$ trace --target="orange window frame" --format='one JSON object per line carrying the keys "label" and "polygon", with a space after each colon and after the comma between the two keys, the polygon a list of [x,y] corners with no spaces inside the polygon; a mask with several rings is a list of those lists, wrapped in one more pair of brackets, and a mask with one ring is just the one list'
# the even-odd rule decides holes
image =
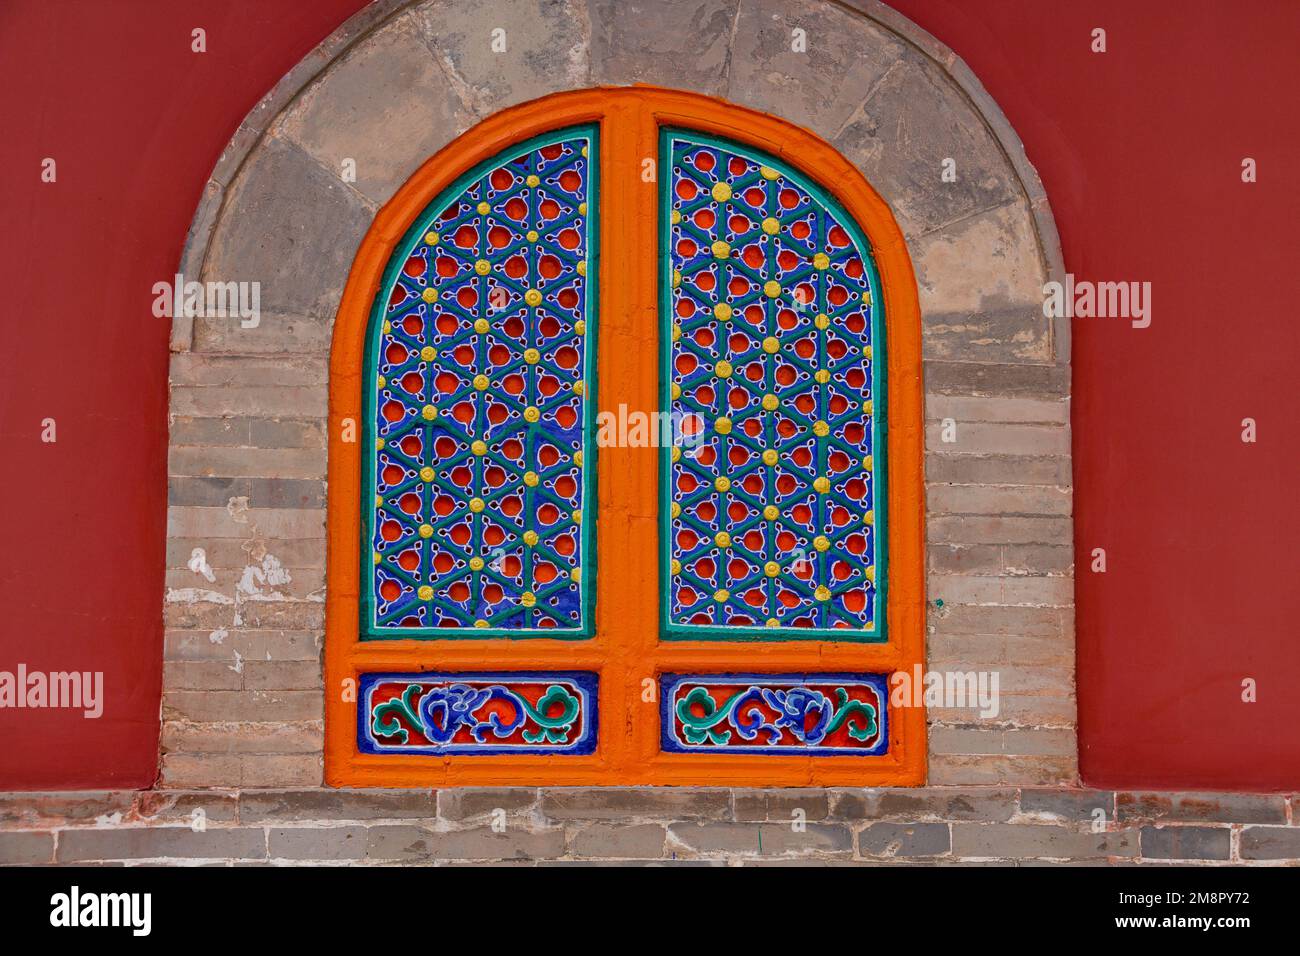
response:
{"label": "orange window frame", "polygon": [[[888,753],[870,757],[684,753],[660,752],[659,674],[668,673],[908,672],[924,662],[923,441],[920,320],[915,278],[901,231],[884,201],[853,166],[820,137],[775,117],[698,94],[644,86],[559,93],[499,112],[461,136],[426,162],[379,212],[354,259],[333,332],[329,387],[328,534],[325,663],[325,780],[330,786],[588,785],[882,786],[924,784],[926,761],[925,708],[890,704]],[[584,641],[479,639],[360,641],[362,443],[343,440],[362,420],[366,327],[385,267],[401,237],[425,207],[467,171],[515,144],[552,130],[582,123],[600,124],[599,408],[659,408],[658,183],[642,180],[643,160],[659,161],[659,132],[664,126],[698,130],[771,153],[817,182],[855,219],[871,243],[881,283],[886,331],[888,551],[887,643],[816,642],[661,641],[659,614],[659,448],[603,449],[597,479],[598,503],[595,637]],[[599,739],[591,755],[369,755],[357,750],[358,688],[363,672],[592,670],[598,674]]]}

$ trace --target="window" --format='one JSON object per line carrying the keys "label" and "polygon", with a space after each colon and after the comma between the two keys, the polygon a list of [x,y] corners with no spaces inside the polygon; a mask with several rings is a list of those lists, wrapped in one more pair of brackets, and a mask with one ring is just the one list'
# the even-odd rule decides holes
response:
{"label": "window", "polygon": [[[428,162],[381,212],[357,256],[337,321],[332,361],[327,639],[327,779],[333,784],[920,784],[924,771],[924,712],[889,703],[889,675],[922,662],[919,333],[914,284],[900,232],[880,199],[828,145],[777,119],[692,94],[638,88],[561,94],[495,115]],[[672,421],[670,442],[634,442],[597,449],[595,421],[603,409]]]}

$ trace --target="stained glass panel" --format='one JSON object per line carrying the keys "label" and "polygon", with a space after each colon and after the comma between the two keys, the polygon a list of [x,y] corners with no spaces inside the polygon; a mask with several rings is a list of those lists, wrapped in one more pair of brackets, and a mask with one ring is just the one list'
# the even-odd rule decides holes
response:
{"label": "stained glass panel", "polygon": [[695,134],[664,131],[661,211],[664,363],[661,372],[664,407],[677,418],[696,417],[696,440],[680,442],[665,454],[663,482],[664,629],[669,638],[884,640],[884,505],[882,335],[879,282],[866,237],[834,199],[782,162],[757,151]]}
{"label": "stained glass panel", "polygon": [[373,449],[365,474],[372,500],[365,525],[368,559],[362,598],[362,638],[515,636],[583,637],[590,635],[592,582],[591,535],[582,515],[594,507],[591,397],[587,388],[594,367],[596,210],[596,130],[585,126],[531,141],[472,171],[431,203],[397,249],[380,289],[370,335],[367,426]]}

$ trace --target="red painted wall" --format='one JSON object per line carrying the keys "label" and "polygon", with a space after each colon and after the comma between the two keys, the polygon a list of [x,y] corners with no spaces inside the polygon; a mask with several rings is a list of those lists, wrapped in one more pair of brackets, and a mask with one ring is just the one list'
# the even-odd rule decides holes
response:
{"label": "red painted wall", "polygon": [[[88,721],[77,711],[0,709],[0,788],[148,787],[156,777],[161,677],[166,471],[168,320],[152,316],[152,284],[172,276],[206,176],[245,113],[299,60],[359,7],[364,0],[313,0],[309,3],[259,0],[5,0],[0,6],[0,330],[0,502],[4,547],[0,554],[0,669],[104,671],[104,716]],[[207,53],[191,53],[191,29],[207,30]],[[57,160],[57,183],[39,181],[44,157]],[[57,442],[41,442],[42,420],[55,418]]]}
{"label": "red painted wall", "polygon": [[[1283,788],[1300,787],[1300,657],[1290,604],[1297,568],[1295,360],[1300,353],[1288,292],[1295,292],[1297,186],[1287,165],[1300,147],[1292,39],[1300,33],[1300,5],[1290,1],[1128,0],[890,0],[963,57],[1006,112],[1043,177],[1060,226],[1067,267],[1081,279],[1153,282],[1153,325],[1138,331],[1117,320],[1076,320],[1074,362],[1081,761],[1086,782],[1100,786]],[[0,711],[0,789],[149,785],[154,780],[158,731],[165,484],[167,327],[150,313],[152,283],[171,276],[206,174],[242,116],[282,75],[363,1],[9,0],[0,9],[0,281],[4,290],[0,360],[0,487],[6,548],[0,554],[0,669],[103,670],[107,712],[96,722],[61,711]],[[1260,182],[1242,185],[1239,164],[1246,155],[1259,161]],[[190,53],[190,29],[206,28],[209,53]],[[1240,442],[1241,418],[1259,421],[1259,443]],[[1107,29],[1109,52],[1091,54],[1088,33]],[[58,160],[58,184],[40,183],[40,161]],[[1095,547],[1107,549],[1107,573],[1087,571]],[[1258,703],[1239,702],[1245,677],[1258,681]],[[58,443],[41,443],[41,421],[56,418]]]}

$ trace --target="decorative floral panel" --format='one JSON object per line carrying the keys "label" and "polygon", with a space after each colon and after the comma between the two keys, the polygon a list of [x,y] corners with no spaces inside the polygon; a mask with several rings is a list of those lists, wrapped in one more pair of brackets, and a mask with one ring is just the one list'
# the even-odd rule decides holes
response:
{"label": "decorative floral panel", "polygon": [[362,603],[362,638],[514,636],[589,637],[593,576],[591,523],[583,524],[584,512],[594,515],[591,383],[594,366],[596,206],[595,128],[582,127],[532,141],[474,170],[429,205],[400,245],[385,275],[371,328],[368,392],[370,437],[375,448],[365,472],[373,502],[366,516],[367,560]]}
{"label": "decorative floral panel", "polygon": [[740,675],[663,675],[662,680],[662,750],[672,752],[704,752],[873,756],[885,752],[888,746],[886,677],[880,674]]}
{"label": "decorative floral panel", "polygon": [[361,752],[439,755],[527,753],[532,754],[588,754],[594,752],[597,732],[597,675],[573,672],[557,673],[510,672],[506,673],[362,674],[359,738]]}
{"label": "decorative floral panel", "polygon": [[695,134],[667,131],[664,136],[663,223],[664,404],[675,417],[696,422],[696,437],[665,453],[663,488],[664,621],[669,638],[884,640],[883,344],[878,277],[863,232],[833,199],[788,166],[751,149]]}

